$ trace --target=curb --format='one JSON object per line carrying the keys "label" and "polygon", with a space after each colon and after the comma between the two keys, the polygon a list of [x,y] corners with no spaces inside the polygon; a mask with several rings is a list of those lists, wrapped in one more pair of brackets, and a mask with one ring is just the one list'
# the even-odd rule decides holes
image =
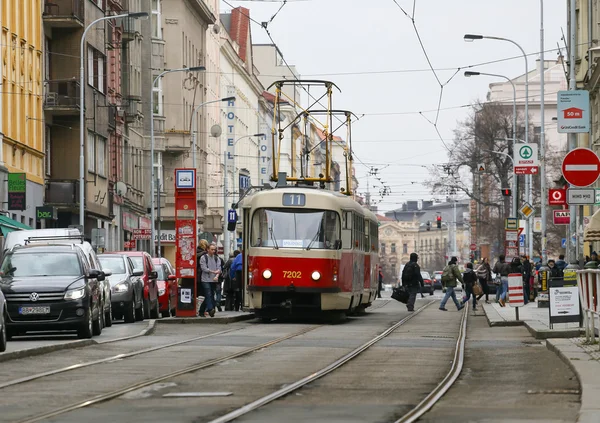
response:
{"label": "curb", "polygon": [[39,347],[28,348],[21,350],[4,353],[0,353],[0,362],[10,361],[15,359],[31,357],[45,354],[57,351],[87,347],[93,345],[99,345],[122,341],[132,339],[143,336],[149,336],[156,330],[156,320],[150,320],[146,328],[137,334],[119,338],[100,341],[92,339],[85,339],[51,345],[47,345]]}
{"label": "curb", "polygon": [[[498,312],[492,307],[488,307],[482,306],[484,312],[487,320],[490,327],[507,327],[522,326],[525,322],[520,320],[518,321],[510,321],[504,320]],[[488,309],[493,310],[493,315],[488,314]]]}
{"label": "curb", "polygon": [[572,338],[580,336],[581,332],[580,328],[558,329],[548,329],[544,327],[535,321],[525,321],[524,323],[526,328],[535,339],[547,340],[553,338]]}
{"label": "curb", "polygon": [[210,318],[212,319],[195,317],[187,318],[173,318],[162,320],[156,321],[161,324],[227,324],[242,321],[249,320],[257,318],[254,313],[246,314],[237,316],[218,318]]}
{"label": "curb", "polygon": [[587,354],[578,347],[569,341],[562,339],[548,339],[546,342],[546,348],[556,354],[573,372],[577,377],[580,387],[581,404],[577,419],[577,423],[597,423],[600,412],[600,405],[597,400],[600,395],[600,383],[597,382],[600,376],[600,365]]}

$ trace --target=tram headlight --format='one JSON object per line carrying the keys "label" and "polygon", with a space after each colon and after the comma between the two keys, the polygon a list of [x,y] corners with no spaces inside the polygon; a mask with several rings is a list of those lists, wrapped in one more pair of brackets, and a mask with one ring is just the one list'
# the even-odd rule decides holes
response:
{"label": "tram headlight", "polygon": [[272,273],[269,269],[265,269],[262,274],[264,279],[270,279],[272,277]]}
{"label": "tram headlight", "polygon": [[311,274],[311,278],[315,281],[318,281],[321,277],[321,276],[320,272],[316,271],[315,271]]}

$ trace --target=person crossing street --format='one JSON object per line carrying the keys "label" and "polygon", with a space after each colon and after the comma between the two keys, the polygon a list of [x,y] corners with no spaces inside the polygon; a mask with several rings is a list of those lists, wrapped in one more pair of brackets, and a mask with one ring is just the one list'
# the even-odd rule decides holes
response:
{"label": "person crossing street", "polygon": [[456,294],[454,289],[457,285],[457,280],[463,283],[463,280],[459,269],[457,265],[457,257],[452,257],[450,261],[443,271],[442,278],[442,282],[446,288],[446,292],[444,297],[441,302],[439,309],[442,311],[447,311],[445,306],[449,298],[451,297],[456,306],[459,311],[464,307],[457,299]]}
{"label": "person crossing street", "polygon": [[404,267],[401,277],[402,285],[406,288],[409,293],[409,298],[407,304],[407,310],[410,312],[414,311],[414,306],[417,293],[420,292],[423,285],[423,280],[418,262],[418,254],[414,252],[410,254],[410,260]]}

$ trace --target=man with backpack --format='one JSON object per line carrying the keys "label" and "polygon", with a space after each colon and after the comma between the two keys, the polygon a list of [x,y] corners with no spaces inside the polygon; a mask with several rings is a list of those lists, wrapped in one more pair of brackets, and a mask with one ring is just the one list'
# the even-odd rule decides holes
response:
{"label": "man with backpack", "polygon": [[410,260],[404,267],[401,277],[402,285],[406,288],[409,293],[409,298],[406,305],[409,312],[413,312],[417,294],[423,285],[423,281],[419,265],[417,264],[418,256],[416,253],[410,253]]}
{"label": "man with backpack", "polygon": [[452,257],[450,261],[443,271],[442,276],[442,285],[446,288],[446,292],[444,297],[441,302],[439,309],[442,311],[446,311],[448,310],[444,307],[451,296],[456,306],[459,311],[465,306],[459,302],[456,297],[456,294],[454,290],[457,285],[457,280],[463,283],[461,273],[457,265],[457,257]]}

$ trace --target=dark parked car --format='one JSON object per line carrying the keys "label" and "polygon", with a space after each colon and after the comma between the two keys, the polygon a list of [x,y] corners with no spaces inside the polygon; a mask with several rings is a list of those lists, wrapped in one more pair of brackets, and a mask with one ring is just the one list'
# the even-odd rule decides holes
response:
{"label": "dark parked car", "polygon": [[7,311],[7,307],[4,295],[0,290],[0,352],[6,351],[7,343],[7,329],[6,325],[8,320]]}
{"label": "dark parked car", "polygon": [[433,286],[434,290],[437,289],[443,290],[443,285],[441,280],[443,272],[444,271],[435,271],[433,275],[434,279],[433,282]]}
{"label": "dark parked car", "polygon": [[143,320],[144,316],[144,284],[141,278],[143,271],[139,270],[134,270],[134,266],[132,261],[127,255],[110,253],[97,256],[104,271],[110,271],[112,275],[108,277],[108,281],[111,287],[112,299],[112,317],[116,320],[124,319],[125,323],[131,323],[137,320]]}
{"label": "dark parked car", "polygon": [[5,254],[0,270],[0,287],[6,299],[8,312],[7,333],[8,338],[29,331],[52,330],[76,330],[80,338],[89,338],[102,332],[102,322],[101,283],[105,277],[101,270],[91,268],[82,250],[73,245],[35,245],[18,247]]}
{"label": "dark parked car", "polygon": [[159,312],[159,301],[157,277],[157,273],[154,269],[151,256],[147,252],[133,251],[126,251],[118,253],[128,256],[131,259],[134,266],[134,271],[142,271],[143,273],[141,277],[144,283],[144,318],[158,319],[160,317]]}
{"label": "dark parked car", "polygon": [[431,277],[429,273],[422,270],[421,275],[423,279],[423,286],[421,290],[421,294],[426,292],[433,296],[434,293],[433,282]]}

